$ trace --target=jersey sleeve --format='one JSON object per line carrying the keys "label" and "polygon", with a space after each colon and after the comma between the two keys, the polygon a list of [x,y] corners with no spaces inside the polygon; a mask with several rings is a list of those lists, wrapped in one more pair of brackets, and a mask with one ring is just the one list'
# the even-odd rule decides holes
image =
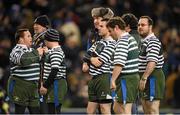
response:
{"label": "jersey sleeve", "polygon": [[157,63],[158,61],[158,57],[160,52],[161,46],[161,45],[158,39],[152,39],[148,42],[147,51],[147,61],[152,61]]}
{"label": "jersey sleeve", "polygon": [[111,43],[107,43],[107,44],[98,56],[99,56],[102,62],[105,63],[109,61],[112,57],[113,51],[114,53],[114,48],[115,44]]}

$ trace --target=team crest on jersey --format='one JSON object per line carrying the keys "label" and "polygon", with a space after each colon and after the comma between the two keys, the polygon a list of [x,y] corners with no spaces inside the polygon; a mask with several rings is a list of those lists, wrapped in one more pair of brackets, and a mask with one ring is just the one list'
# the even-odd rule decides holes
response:
{"label": "team crest on jersey", "polygon": [[19,101],[20,100],[18,96],[14,96],[14,100],[17,101]]}
{"label": "team crest on jersey", "polygon": [[107,95],[103,92],[102,91],[101,96],[105,96]]}

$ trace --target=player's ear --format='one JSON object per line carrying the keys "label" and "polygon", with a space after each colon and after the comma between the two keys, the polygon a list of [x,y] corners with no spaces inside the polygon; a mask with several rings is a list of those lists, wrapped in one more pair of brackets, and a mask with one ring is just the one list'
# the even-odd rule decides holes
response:
{"label": "player's ear", "polygon": [[20,43],[24,43],[24,38],[22,37],[20,37],[18,42]]}
{"label": "player's ear", "polygon": [[149,29],[152,30],[153,29],[152,25],[149,25]]}
{"label": "player's ear", "polygon": [[119,28],[119,26],[117,25],[115,25],[115,28],[112,28],[117,31]]}

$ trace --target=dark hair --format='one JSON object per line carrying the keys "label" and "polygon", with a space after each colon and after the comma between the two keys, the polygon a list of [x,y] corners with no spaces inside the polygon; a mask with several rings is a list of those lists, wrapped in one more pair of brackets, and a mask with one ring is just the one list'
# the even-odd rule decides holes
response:
{"label": "dark hair", "polygon": [[114,17],[109,20],[107,24],[107,27],[114,28],[115,28],[116,24],[121,30],[125,30],[125,23],[122,18],[117,16],[118,17]]}
{"label": "dark hair", "polygon": [[151,18],[148,16],[141,16],[140,19],[143,18],[149,19],[148,20],[148,24],[153,26],[153,22],[152,18]]}
{"label": "dark hair", "polygon": [[18,43],[18,42],[20,38],[20,37],[24,37],[24,33],[25,31],[29,31],[29,29],[25,28],[21,29],[18,29],[15,34],[15,42]]}
{"label": "dark hair", "polygon": [[138,21],[137,17],[133,14],[129,13],[125,13],[127,14],[123,14],[121,17],[125,22],[127,27],[129,25],[131,29],[137,29]]}

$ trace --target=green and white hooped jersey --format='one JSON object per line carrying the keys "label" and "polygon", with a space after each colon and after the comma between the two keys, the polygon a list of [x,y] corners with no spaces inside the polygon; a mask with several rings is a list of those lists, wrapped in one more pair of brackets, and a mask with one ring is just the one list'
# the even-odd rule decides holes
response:
{"label": "green and white hooped jersey", "polygon": [[139,71],[138,68],[138,58],[139,54],[138,47],[137,43],[134,37],[132,37],[129,33],[125,33],[120,37],[122,38],[119,38],[116,44],[116,47],[114,55],[114,63],[113,63],[114,65],[119,64],[123,66],[121,73],[125,74],[129,74],[138,72]]}
{"label": "green and white hooped jersey", "polygon": [[102,66],[98,67],[93,66],[95,65],[90,64],[90,67],[89,74],[93,76],[100,75],[106,73],[112,73],[111,64],[112,66],[113,55],[116,41],[112,39],[114,38],[110,37],[107,37],[109,38],[102,39],[99,41],[98,41],[92,45],[92,46],[89,50],[95,54],[96,54],[96,56],[100,57],[101,61],[103,62]]}
{"label": "green and white hooped jersey", "polygon": [[[30,81],[39,80],[40,71],[39,56],[37,50],[31,49],[33,48],[29,48],[26,46],[21,44],[17,44],[12,50],[12,52],[10,54],[10,62],[11,66],[10,71],[11,69],[11,76],[15,76],[19,78],[23,78],[22,79]],[[25,56],[25,54],[28,54],[26,53],[31,53],[31,55]],[[31,63],[27,65],[22,64],[25,63]],[[27,62],[23,62],[24,59]]]}
{"label": "green and white hooped jersey", "polygon": [[65,59],[65,55],[63,51],[59,45],[58,47],[57,47],[50,49],[49,50],[47,54],[45,54],[44,70],[44,79],[47,79],[48,78],[52,68],[58,68],[58,72],[56,77],[55,78],[55,79],[66,78],[66,68],[64,60]]}
{"label": "green and white hooped jersey", "polygon": [[143,39],[140,52],[139,59],[139,70],[140,72],[144,72],[146,70],[147,64],[150,61],[156,62],[156,64],[155,68],[158,69],[162,68],[164,63],[164,59],[163,54],[161,43],[158,38],[154,35],[154,33],[151,34],[147,36],[147,37]]}

